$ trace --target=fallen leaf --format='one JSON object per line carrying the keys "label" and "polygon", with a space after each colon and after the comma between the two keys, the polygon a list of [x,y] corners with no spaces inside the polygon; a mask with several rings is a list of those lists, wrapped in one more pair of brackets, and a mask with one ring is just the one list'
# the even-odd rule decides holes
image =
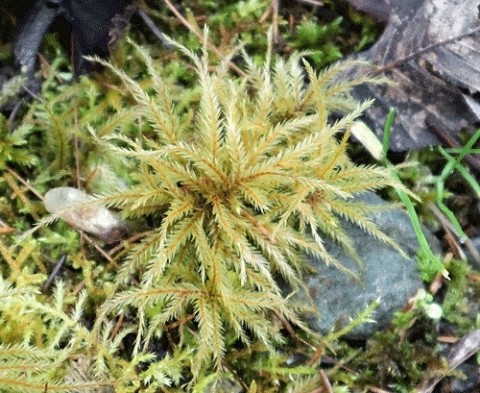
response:
{"label": "fallen leaf", "polygon": [[[376,73],[382,73],[394,82],[386,86],[361,86],[354,89],[353,96],[358,99],[375,98],[376,102],[366,115],[365,121],[381,136],[387,114],[390,107],[396,108],[396,120],[393,127],[390,148],[395,151],[422,148],[429,145],[439,145],[442,141],[429,130],[428,120],[441,125],[444,132],[454,139],[459,130],[474,125],[480,121],[480,105],[474,98],[474,94],[480,92],[480,29],[479,14],[480,0],[460,0],[453,2],[449,0],[392,0],[389,22],[383,34],[373,47],[358,56],[374,64]],[[362,69],[356,69],[357,74],[366,71]]]}
{"label": "fallen leaf", "polygon": [[128,231],[124,223],[109,210],[101,205],[95,203],[95,199],[81,190],[70,187],[58,187],[50,190],[44,195],[44,204],[47,211],[52,214],[56,215],[73,227],[94,235],[107,243],[115,243],[125,237]]}
{"label": "fallen leaf", "polygon": [[359,10],[367,14],[381,22],[387,22],[390,13],[392,0],[348,0],[349,3]]}

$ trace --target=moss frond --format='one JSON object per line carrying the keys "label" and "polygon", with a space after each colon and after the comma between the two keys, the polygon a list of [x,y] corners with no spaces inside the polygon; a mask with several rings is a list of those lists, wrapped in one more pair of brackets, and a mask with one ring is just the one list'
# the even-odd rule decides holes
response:
{"label": "moss frond", "polygon": [[57,281],[51,301],[45,303],[34,286],[15,286],[2,279],[0,283],[0,290],[2,322],[0,328],[2,342],[0,346],[0,391],[5,392],[42,392],[49,390],[59,392],[96,392],[130,385],[134,367],[115,355],[126,335],[130,333],[130,329],[122,329],[112,340],[113,323],[106,323],[97,330],[87,328],[83,323],[87,292],[81,292],[75,301],[66,296],[66,290],[63,282]]}
{"label": "moss frond", "polygon": [[[192,121],[172,100],[169,90],[156,70],[155,62],[143,48],[137,48],[145,62],[153,84],[153,91],[147,91],[124,72],[104,61],[100,61],[120,78],[135,99],[138,116],[146,120],[153,131],[136,140],[111,131],[100,143],[118,154],[136,162],[135,184],[129,190],[111,192],[100,197],[104,203],[121,209],[126,217],[150,216],[158,226],[131,248],[120,272],[121,283],[126,284],[136,274],[140,279],[139,289],[122,289],[101,308],[104,317],[113,312],[136,313],[139,323],[136,348],[146,348],[147,342],[173,324],[177,327],[183,344],[195,349],[191,369],[196,377],[207,366],[221,371],[227,341],[233,337],[247,343],[258,341],[267,346],[282,338],[270,317],[274,314],[303,327],[288,301],[283,298],[275,277],[280,275],[294,288],[300,285],[305,255],[312,254],[348,272],[324,247],[324,237],[333,239],[354,255],[352,243],[342,225],[342,219],[347,219],[380,239],[394,245],[393,241],[376,229],[368,218],[370,211],[352,200],[359,193],[398,184],[387,170],[375,167],[357,166],[351,163],[346,154],[350,126],[372,102],[357,104],[349,95],[349,89],[361,81],[338,78],[351,64],[338,64],[318,74],[297,53],[287,60],[277,59],[274,63],[269,53],[265,64],[258,66],[244,53],[247,77],[241,80],[229,76],[225,61],[212,70],[205,45],[200,56],[180,46],[180,50],[191,60],[198,74],[199,100],[191,103],[194,113]],[[331,112],[347,111],[338,121],[330,122]]]}

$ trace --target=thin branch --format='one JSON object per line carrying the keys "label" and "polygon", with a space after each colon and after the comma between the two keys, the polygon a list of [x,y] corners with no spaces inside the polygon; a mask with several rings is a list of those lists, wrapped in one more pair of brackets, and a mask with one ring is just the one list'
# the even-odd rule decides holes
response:
{"label": "thin branch", "polygon": [[41,292],[45,294],[53,281],[56,277],[60,271],[66,260],[67,256],[66,254],[63,254],[60,258],[55,264],[55,265],[50,274],[45,282],[42,287]]}
{"label": "thin branch", "polygon": [[301,3],[314,6],[322,6],[324,5],[323,2],[322,2],[318,0],[295,0],[299,3]]}
{"label": "thin branch", "polygon": [[143,9],[139,9],[137,12],[138,14],[153,34],[159,39],[163,46],[164,46],[169,49],[172,49],[173,47],[169,42],[167,39],[165,34],[158,28],[154,22],[150,17]]}
{"label": "thin branch", "polygon": [[273,14],[272,18],[273,32],[273,39],[276,46],[279,42],[279,0],[271,0],[271,6]]}
{"label": "thin branch", "polygon": [[106,252],[89,236],[83,231],[79,230],[82,235],[87,241],[89,243],[94,246],[94,247],[105,259],[111,263],[113,263],[113,261],[110,255]]}
{"label": "thin branch", "polygon": [[331,384],[324,370],[320,370],[320,376],[322,383],[325,388],[327,393],[333,393],[333,389]]}
{"label": "thin branch", "polygon": [[259,21],[260,24],[265,22],[269,17],[271,13],[272,9],[271,2],[270,4],[266,9],[260,18]]}
{"label": "thin branch", "polygon": [[250,390],[249,385],[247,385],[234,369],[228,364],[224,362],[222,362],[222,366],[230,372],[234,379],[236,381],[240,384],[245,392],[251,391]]}
{"label": "thin branch", "polygon": [[[430,202],[427,206],[437,218],[446,231],[448,230],[455,234],[458,239],[462,236],[457,232],[455,228],[436,205]],[[464,239],[465,244],[477,266],[480,266],[480,255],[472,241],[468,238]],[[459,248],[458,244],[457,245]]]}
{"label": "thin branch", "polygon": [[8,120],[8,131],[9,133],[13,131],[13,124],[17,114],[22,104],[22,101],[18,101],[15,105],[10,114]]}
{"label": "thin branch", "polygon": [[13,170],[7,167],[5,170],[16,178],[29,190],[38,198],[43,201],[43,197],[38,191],[19,175]]}
{"label": "thin branch", "polygon": [[110,336],[112,340],[116,337],[121,328],[123,324],[124,318],[125,317],[123,313],[121,313],[117,322],[112,330],[111,334]]}
{"label": "thin branch", "polygon": [[28,87],[27,86],[23,86],[22,89],[33,99],[41,103],[44,103],[45,101],[42,97],[38,95],[32,90]]}
{"label": "thin branch", "polygon": [[423,54],[431,51],[436,48],[464,38],[480,31],[480,26],[478,27],[459,35],[440,41],[434,43],[418,50],[405,57],[386,64],[377,68],[374,72],[374,74],[382,73],[389,70],[397,67]]}
{"label": "thin branch", "polygon": [[[79,189],[81,188],[80,167],[80,147],[79,140],[77,132],[75,132],[73,138],[74,147],[75,167],[76,178],[77,188]],[[78,104],[76,100],[75,98],[73,107],[74,117],[74,121],[75,131],[79,130],[78,121]]]}

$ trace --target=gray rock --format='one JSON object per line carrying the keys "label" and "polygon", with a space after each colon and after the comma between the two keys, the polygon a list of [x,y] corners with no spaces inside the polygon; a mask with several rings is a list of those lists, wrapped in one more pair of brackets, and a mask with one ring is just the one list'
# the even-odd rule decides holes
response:
{"label": "gray rock", "polygon": [[[382,329],[388,326],[394,313],[405,306],[408,298],[414,295],[423,286],[418,273],[414,255],[419,246],[408,216],[402,211],[398,209],[376,213],[370,217],[383,232],[395,240],[410,258],[405,259],[397,250],[369,235],[354,225],[345,222],[344,228],[353,240],[355,248],[364,265],[360,267],[338,245],[326,241],[326,245],[331,254],[345,266],[358,273],[359,281],[333,267],[326,266],[323,261],[309,258],[316,272],[304,279],[310,295],[319,313],[306,316],[311,328],[324,334],[332,330],[346,325],[371,303],[380,298],[380,303],[372,317],[377,322],[359,325],[346,336],[353,339],[365,339],[378,329]],[[370,204],[381,204],[386,203],[372,192],[359,199]],[[439,248],[437,239],[429,239],[432,248]]]}

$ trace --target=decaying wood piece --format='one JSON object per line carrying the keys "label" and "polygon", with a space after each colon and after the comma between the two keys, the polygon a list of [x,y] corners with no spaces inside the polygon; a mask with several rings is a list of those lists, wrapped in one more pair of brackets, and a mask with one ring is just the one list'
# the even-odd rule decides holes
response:
{"label": "decaying wood piece", "polygon": [[364,12],[381,22],[387,22],[390,14],[392,0],[348,0],[349,4],[350,3],[359,10]]}
{"label": "decaying wood piece", "polygon": [[395,107],[397,114],[392,134],[391,149],[398,151],[440,144],[440,140],[428,130],[426,123],[427,117],[432,118],[443,126],[453,138],[462,127],[475,126],[480,120],[480,104],[472,97],[480,91],[480,25],[479,14],[480,0],[460,0],[453,2],[449,0],[392,0],[389,22],[383,34],[374,46],[359,56],[375,64],[377,71],[391,78],[394,83],[388,86],[361,86],[354,89],[353,94],[358,100],[373,96],[376,100],[375,106],[366,114],[366,121],[380,135],[390,106]]}
{"label": "decaying wood piece", "polygon": [[[474,331],[469,333],[463,337],[454,345],[450,349],[446,358],[448,366],[448,372],[453,370],[480,350],[480,328]],[[435,387],[445,376],[434,378],[424,382],[419,386],[417,388],[416,393],[432,393]]]}

